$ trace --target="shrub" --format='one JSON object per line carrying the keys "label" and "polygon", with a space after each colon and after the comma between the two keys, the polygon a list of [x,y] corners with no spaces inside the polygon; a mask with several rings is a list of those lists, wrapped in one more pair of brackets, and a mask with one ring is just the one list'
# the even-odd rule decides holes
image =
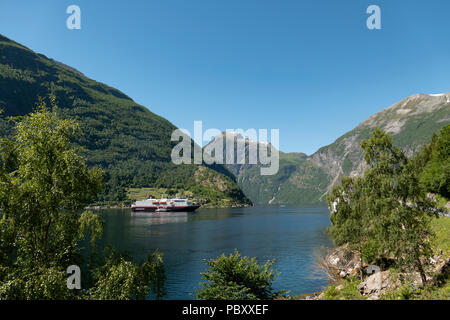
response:
{"label": "shrub", "polygon": [[268,261],[263,265],[259,265],[255,258],[242,257],[238,251],[236,251],[228,256],[223,254],[218,258],[207,261],[209,268],[207,272],[201,274],[206,281],[201,283],[202,289],[197,290],[196,295],[198,299],[213,300],[248,300],[273,299],[280,296],[286,292],[283,291],[275,292],[272,286],[274,278],[278,275],[272,268],[274,261]]}

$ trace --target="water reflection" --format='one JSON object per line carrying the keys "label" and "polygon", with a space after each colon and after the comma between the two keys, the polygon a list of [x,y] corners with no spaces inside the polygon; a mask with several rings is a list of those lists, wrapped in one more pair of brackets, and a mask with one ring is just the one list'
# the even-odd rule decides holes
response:
{"label": "water reflection", "polygon": [[188,212],[155,212],[151,213],[135,212],[131,212],[131,216],[130,223],[132,225],[146,226],[155,225],[159,225],[173,223],[186,223],[188,220]]}
{"label": "water reflection", "polygon": [[215,209],[202,208],[193,213],[176,212],[172,213],[133,213],[129,210],[104,210],[101,214],[106,221],[104,236],[99,248],[109,243],[119,251],[126,251],[138,261],[145,259],[153,250],[158,249],[163,253],[167,274],[168,299],[192,299],[191,295],[199,285],[201,278],[200,273],[206,271],[205,259],[215,258],[223,253],[230,254],[236,248],[244,255],[254,257],[262,263],[271,258],[276,260],[275,268],[282,274],[274,281],[274,288],[291,290],[292,295],[317,291],[327,284],[327,277],[320,272],[316,273],[314,269],[315,262],[314,251],[318,248],[332,245],[324,230],[330,224],[328,208],[306,207],[301,208],[291,207],[252,207],[250,208],[237,208]]}

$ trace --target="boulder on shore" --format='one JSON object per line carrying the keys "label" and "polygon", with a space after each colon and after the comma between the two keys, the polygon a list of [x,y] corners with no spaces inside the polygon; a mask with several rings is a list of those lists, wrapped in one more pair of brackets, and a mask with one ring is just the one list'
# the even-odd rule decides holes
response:
{"label": "boulder on shore", "polygon": [[378,272],[371,275],[364,281],[359,284],[357,288],[363,295],[379,296],[384,293],[389,289],[395,288],[395,284],[391,280],[391,276],[390,271],[384,271],[382,272]]}
{"label": "boulder on shore", "polygon": [[335,275],[341,278],[344,278],[348,276],[358,276],[361,266],[360,257],[360,253],[355,250],[351,249],[349,244],[332,249],[326,256],[325,259],[325,263],[328,269]]}

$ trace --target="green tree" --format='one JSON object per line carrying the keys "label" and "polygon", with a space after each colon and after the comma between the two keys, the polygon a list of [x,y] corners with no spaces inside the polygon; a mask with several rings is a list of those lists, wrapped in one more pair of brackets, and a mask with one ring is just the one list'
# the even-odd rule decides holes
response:
{"label": "green tree", "polygon": [[157,251],[148,257],[147,261],[140,265],[133,264],[127,256],[123,254],[118,254],[110,248],[110,253],[104,265],[95,271],[95,285],[90,289],[89,296],[92,299],[109,300],[127,300],[131,298],[144,300],[148,295],[150,288],[156,299],[162,299],[166,294],[164,283],[165,281],[165,272],[163,263],[162,254]]}
{"label": "green tree", "polygon": [[427,197],[426,190],[419,181],[420,170],[416,169],[422,161],[409,161],[400,148],[393,145],[391,137],[379,129],[375,129],[370,139],[361,142],[367,167],[363,178],[343,178],[341,186],[334,187],[328,198],[329,206],[336,204],[331,216],[332,225],[330,229],[330,233],[337,244],[349,243],[358,248],[363,256],[369,257],[374,261],[380,261],[384,259],[393,259],[398,267],[404,269],[415,269],[420,273],[423,283],[426,283],[425,265],[432,253],[430,243],[432,235],[430,224],[432,217],[436,215],[437,210],[434,202]]}
{"label": "green tree", "polygon": [[421,181],[429,191],[440,194],[446,198],[450,198],[450,124],[441,129],[438,137],[434,136],[429,148],[428,152],[430,155],[425,167],[421,175]]}
{"label": "green tree", "polygon": [[238,251],[236,251],[228,256],[223,255],[215,259],[208,260],[207,263],[209,269],[206,273],[201,273],[202,277],[206,282],[201,282],[202,288],[197,290],[196,295],[198,299],[213,300],[244,300],[267,299],[273,299],[282,295],[284,291],[275,292],[272,286],[274,278],[278,275],[272,268],[274,261],[268,261],[263,265],[259,265],[255,258],[242,257]]}
{"label": "green tree", "polygon": [[[81,134],[78,124],[72,120],[63,120],[58,115],[58,108],[54,105],[50,111],[41,100],[35,112],[23,117],[15,119],[15,130],[11,138],[5,138],[0,141],[0,299],[62,299],[83,298],[85,291],[69,290],[66,284],[67,277],[66,268],[71,265],[81,265],[80,243],[89,233],[91,240],[91,252],[95,254],[95,241],[102,235],[103,223],[99,216],[87,211],[83,213],[83,208],[94,200],[96,195],[102,190],[102,170],[88,167],[85,159],[79,155],[80,150],[72,145],[71,140]],[[149,288],[151,282],[148,276],[143,276],[133,284]],[[151,275],[149,266],[135,266],[143,275]],[[118,268],[124,274],[113,273],[116,276],[128,277],[125,269]],[[94,259],[91,259],[90,270],[94,268]],[[134,296],[140,299],[142,294]]]}
{"label": "green tree", "polygon": [[[349,243],[362,254],[360,263],[362,266],[363,258],[367,261],[373,260],[373,253],[369,245],[373,243],[366,240],[370,237],[370,221],[366,213],[364,194],[364,180],[360,178],[342,177],[340,185],[336,185],[327,196],[328,205],[332,208],[330,218],[332,225],[328,230],[331,237],[337,245],[342,245]],[[360,269],[360,277],[362,281],[363,274]]]}

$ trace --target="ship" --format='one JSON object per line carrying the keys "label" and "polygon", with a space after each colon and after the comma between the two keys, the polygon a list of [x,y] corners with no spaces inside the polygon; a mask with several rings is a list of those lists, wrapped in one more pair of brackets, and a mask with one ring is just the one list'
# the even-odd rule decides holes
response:
{"label": "ship", "polygon": [[147,200],[137,201],[133,204],[131,206],[132,211],[162,212],[193,212],[200,207],[200,205],[194,204],[187,199],[181,199],[177,198],[173,199],[156,199],[149,197]]}

